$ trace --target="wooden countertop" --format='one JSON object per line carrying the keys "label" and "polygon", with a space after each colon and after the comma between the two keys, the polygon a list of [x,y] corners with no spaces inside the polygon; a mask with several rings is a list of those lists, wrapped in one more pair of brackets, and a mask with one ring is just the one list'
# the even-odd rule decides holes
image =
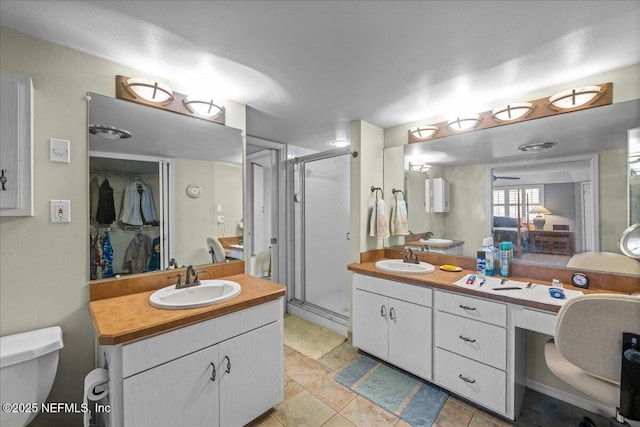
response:
{"label": "wooden countertop", "polygon": [[[425,286],[471,295],[477,297],[485,298],[543,310],[551,312],[558,312],[561,306],[513,298],[503,295],[495,295],[464,288],[453,284],[468,274],[474,274],[477,272],[470,270],[463,270],[459,272],[451,272],[440,270],[436,265],[436,269],[433,273],[419,274],[406,274],[386,272],[380,270],[375,267],[375,261],[349,264],[348,269],[356,273],[388,279],[409,284]],[[597,290],[591,289],[580,289],[564,283],[563,288],[581,291],[586,294],[591,293],[621,293],[621,292]],[[536,279],[534,280],[529,278],[513,276],[509,279],[526,282],[532,281],[541,284],[551,286],[551,282],[547,282]]]}
{"label": "wooden countertop", "polygon": [[109,298],[91,301],[89,307],[94,323],[95,330],[100,344],[105,345],[119,344],[147,337],[227,314],[277,299],[285,294],[285,287],[276,283],[244,274],[238,274],[222,278],[226,280],[235,281],[241,285],[241,293],[232,300],[219,304],[202,308],[171,310],[152,307],[147,300],[154,290],[147,291]]}

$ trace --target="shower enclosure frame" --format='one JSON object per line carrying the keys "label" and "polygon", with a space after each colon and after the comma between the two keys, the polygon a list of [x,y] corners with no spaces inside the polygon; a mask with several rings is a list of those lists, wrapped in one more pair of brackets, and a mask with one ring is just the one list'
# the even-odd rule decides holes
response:
{"label": "shower enclosure frame", "polygon": [[[287,221],[289,230],[288,253],[289,264],[288,273],[289,292],[288,303],[288,311],[297,314],[305,313],[314,319],[308,319],[341,333],[346,333],[350,322],[350,317],[307,301],[306,276],[307,272],[306,263],[307,256],[305,231],[306,227],[305,211],[306,201],[305,171],[307,163],[351,154],[349,147],[347,147],[290,159],[287,164],[288,187],[287,191],[288,197],[288,216],[291,220]],[[299,192],[296,195],[295,174],[300,174]],[[296,224],[296,206],[300,204],[300,220]],[[346,306],[350,306],[349,293],[347,290],[346,297]],[[345,191],[351,191],[347,181]],[[348,231],[345,237],[347,242],[350,238]],[[348,291],[348,283],[345,283],[345,287]]]}

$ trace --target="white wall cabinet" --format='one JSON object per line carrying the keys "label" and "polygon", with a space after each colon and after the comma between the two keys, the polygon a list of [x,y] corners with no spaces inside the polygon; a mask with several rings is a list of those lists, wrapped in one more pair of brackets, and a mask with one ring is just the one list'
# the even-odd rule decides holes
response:
{"label": "white wall cabinet", "polygon": [[105,421],[105,425],[130,427],[143,426],[243,426],[284,399],[283,330],[283,301],[280,299],[128,344],[98,347],[98,355],[109,372],[109,401],[111,412]]}
{"label": "white wall cabinet", "polygon": [[432,315],[431,310],[432,290],[428,288],[401,284],[387,280],[363,275],[355,275],[353,282],[353,340],[354,346],[427,380],[432,378]]}
{"label": "white wall cabinet", "polygon": [[33,88],[31,78],[2,70],[0,76],[0,216],[33,216],[33,192],[32,188],[33,176]]}

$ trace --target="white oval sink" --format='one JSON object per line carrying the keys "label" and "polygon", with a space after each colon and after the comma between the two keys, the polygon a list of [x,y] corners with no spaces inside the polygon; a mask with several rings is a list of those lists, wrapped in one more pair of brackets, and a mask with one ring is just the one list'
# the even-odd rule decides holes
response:
{"label": "white oval sink", "polygon": [[407,263],[399,259],[384,259],[376,262],[375,267],[383,271],[406,274],[423,274],[435,271],[435,267],[429,263],[421,262],[419,264]]}
{"label": "white oval sink", "polygon": [[241,288],[239,284],[235,282],[226,280],[212,279],[214,280],[202,280],[200,285],[186,288],[178,289],[173,285],[160,289],[151,294],[149,298],[149,304],[157,308],[166,309],[185,309],[203,307],[220,303],[231,299],[240,294]]}
{"label": "white oval sink", "polygon": [[423,239],[420,240],[420,243],[425,244],[449,244],[453,243],[453,241],[448,239],[444,239],[432,238],[427,240]]}

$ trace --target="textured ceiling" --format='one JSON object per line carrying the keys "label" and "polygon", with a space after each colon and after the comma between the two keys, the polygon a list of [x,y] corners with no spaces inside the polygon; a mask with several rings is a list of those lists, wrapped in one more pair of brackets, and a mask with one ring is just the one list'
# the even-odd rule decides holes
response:
{"label": "textured ceiling", "polygon": [[486,105],[492,102],[640,62],[640,1],[210,1],[0,1],[0,25],[120,63],[181,84],[173,89],[183,93],[194,93],[196,86],[248,105],[247,134],[318,150],[331,149],[330,141],[346,137],[349,121],[362,119],[382,128]]}

